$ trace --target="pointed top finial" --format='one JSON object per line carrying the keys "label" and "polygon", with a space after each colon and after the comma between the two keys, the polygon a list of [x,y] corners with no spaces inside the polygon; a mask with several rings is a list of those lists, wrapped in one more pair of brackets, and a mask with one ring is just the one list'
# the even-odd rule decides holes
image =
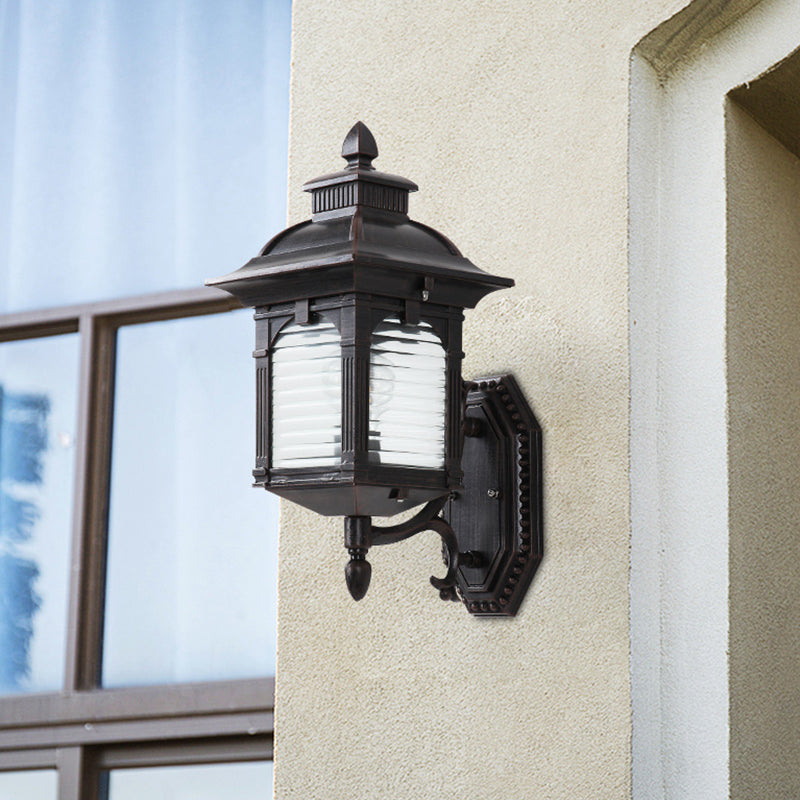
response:
{"label": "pointed top finial", "polygon": [[371,165],[372,160],[378,156],[378,149],[373,135],[363,122],[358,121],[347,134],[342,147],[342,157],[347,160],[347,170],[364,169],[371,170],[375,168]]}
{"label": "pointed top finial", "polygon": [[340,216],[354,213],[357,208],[369,208],[385,212],[407,215],[408,207],[408,194],[418,188],[413,182],[400,176],[388,174],[375,170],[371,162],[378,154],[378,149],[373,135],[364,123],[359,121],[349,131],[343,143],[341,153],[348,164],[343,170],[321,176],[305,183],[303,188],[312,194],[312,220],[316,220],[318,215],[341,211]]}

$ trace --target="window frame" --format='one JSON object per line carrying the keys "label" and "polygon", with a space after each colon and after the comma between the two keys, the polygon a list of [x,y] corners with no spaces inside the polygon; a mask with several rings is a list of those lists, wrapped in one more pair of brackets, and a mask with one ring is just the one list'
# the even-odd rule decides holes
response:
{"label": "window frame", "polygon": [[120,768],[263,760],[272,759],[274,677],[105,689],[100,686],[115,384],[117,331],[124,326],[241,310],[241,304],[227,293],[211,288],[191,288],[0,316],[0,343],[71,333],[79,334],[78,408],[64,683],[61,691],[0,696],[0,772],[33,769],[57,769],[59,800],[99,800],[101,771]]}

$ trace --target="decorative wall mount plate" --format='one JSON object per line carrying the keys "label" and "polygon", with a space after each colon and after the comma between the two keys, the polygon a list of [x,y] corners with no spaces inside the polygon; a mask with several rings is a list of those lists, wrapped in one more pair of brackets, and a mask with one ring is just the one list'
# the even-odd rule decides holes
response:
{"label": "decorative wall mount plate", "polygon": [[456,535],[459,553],[470,553],[474,557],[460,560],[456,576],[457,594],[471,613],[478,616],[513,616],[519,608],[543,555],[542,504],[542,430],[512,374],[479,378],[469,384],[466,402],[465,436],[462,460],[465,487],[452,496],[442,514]]}

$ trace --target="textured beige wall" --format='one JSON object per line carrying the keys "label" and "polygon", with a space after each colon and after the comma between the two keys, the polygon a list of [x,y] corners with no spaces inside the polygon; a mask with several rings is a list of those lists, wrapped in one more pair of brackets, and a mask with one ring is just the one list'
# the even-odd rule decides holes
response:
{"label": "textured beige wall", "polygon": [[730,457],[730,609],[731,797],[791,800],[800,797],[800,627],[800,540],[798,536],[800,465],[800,175],[800,161],[733,103],[727,110],[728,225],[728,354]]}
{"label": "textured beige wall", "polygon": [[358,118],[371,127],[381,151],[376,167],[415,179],[421,191],[411,197],[411,216],[446,233],[477,265],[517,280],[516,288],[488,299],[467,316],[465,377],[506,370],[515,372],[544,429],[546,556],[517,619],[472,620],[459,605],[439,602],[426,579],[442,569],[435,534],[372,552],[373,582],[366,599],[355,605],[344,586],[341,520],[327,520],[285,505],[281,524],[275,789],[278,800],[421,800],[460,797],[488,800],[623,798],[630,795],[630,705],[628,607],[629,530],[628,503],[627,141],[629,56],[639,39],[683,4],[681,0],[572,3],[519,0],[486,1],[295,0],[290,167],[290,216],[293,222],[309,216],[309,199],[299,191],[302,181],[339,167],[337,152],[344,134]]}

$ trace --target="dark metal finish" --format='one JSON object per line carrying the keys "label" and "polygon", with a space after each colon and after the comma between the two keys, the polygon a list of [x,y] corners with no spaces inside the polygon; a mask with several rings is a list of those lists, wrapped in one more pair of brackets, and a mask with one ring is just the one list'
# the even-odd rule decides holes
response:
{"label": "dark metal finish", "polygon": [[[415,516],[403,523],[386,527],[371,527],[370,541],[374,546],[381,545],[394,544],[426,530],[433,530],[441,536],[443,544],[443,550],[448,571],[444,578],[430,577],[431,584],[439,591],[441,599],[458,599],[455,593],[456,572],[463,559],[471,562],[472,554],[459,554],[457,538],[448,524],[439,515],[448,498],[446,496],[429,502]],[[360,555],[362,562],[366,555],[366,549]],[[350,517],[345,519],[346,532]],[[369,518],[366,518],[367,522],[362,524],[369,525]],[[353,596],[358,600],[362,598]]]}
{"label": "dark metal finish", "polygon": [[541,428],[513,376],[505,374],[476,380],[471,384],[467,397],[466,420],[476,420],[466,429],[479,432],[465,438],[462,460],[465,475],[463,488],[449,503],[443,514],[458,536],[459,550],[480,553],[480,562],[470,565],[461,562],[457,576],[458,593],[469,611],[478,616],[515,615],[543,555],[542,464]]}
{"label": "dark metal finish", "polygon": [[342,455],[338,466],[298,469],[270,469],[271,440],[269,352],[281,329],[295,319],[295,303],[256,309],[256,360],[257,414],[255,484],[324,515],[335,516],[390,516],[446,494],[461,485],[460,453],[461,385],[461,330],[463,319],[461,309],[426,304],[418,317],[430,325],[440,338],[446,354],[447,398],[444,469],[437,470],[374,464],[370,462],[368,448],[369,374],[371,337],[373,330],[388,316],[404,317],[404,301],[367,295],[347,295],[310,302],[310,320],[315,321],[322,318],[334,324],[340,332],[342,348]]}
{"label": "dark metal finish", "polygon": [[375,171],[370,162],[378,155],[372,133],[359,121],[348,134],[342,150],[348,164],[344,170],[309,181],[303,188],[312,194],[312,219],[284,230],[268,242],[258,256],[234,273],[207,281],[207,285],[224,289],[240,299],[243,305],[255,307],[298,299],[358,292],[414,300],[424,300],[448,306],[473,307],[486,293],[513,285],[513,280],[486,273],[464,257],[450,240],[433,229],[407,218],[408,193],[418,190],[416,184],[404,178]]}
{"label": "dark metal finish", "polygon": [[[405,178],[376,171],[371,164],[378,152],[373,135],[360,121],[348,133],[341,152],[347,163],[346,169],[309,181],[304,188],[312,194],[312,218],[273,237],[256,257],[234,273],[207,281],[256,309],[257,444],[254,483],[321,514],[358,517],[390,516],[447,494],[460,486],[462,321],[464,308],[473,306],[489,292],[514,285],[511,279],[488,274],[463,257],[454,244],[437,231],[408,219],[408,195],[418,187]],[[428,323],[438,335],[446,354],[445,468],[422,469],[374,464],[368,452],[370,347],[372,331],[389,316],[411,324]],[[304,324],[324,319],[334,324],[342,338],[342,450],[340,463],[330,468],[278,469],[271,465],[270,350],[282,327],[293,322]],[[350,570],[352,587],[360,589],[369,578],[358,552]]]}
{"label": "dark metal finish", "polygon": [[371,577],[371,565],[366,560],[366,555],[372,543],[371,526],[370,517],[354,516],[345,517],[345,527],[344,544],[350,556],[350,560],[345,569],[346,584],[352,597],[357,601],[364,597],[368,589]]}
{"label": "dark metal finish", "polygon": [[428,529],[429,523],[436,518],[447,503],[448,497],[444,496],[427,504],[411,518],[404,522],[393,526],[379,527],[373,527],[373,544],[378,545],[394,544],[409,538],[417,533]]}
{"label": "dark metal finish", "polygon": [[[440,533],[448,574],[431,580],[444,599],[462,599],[472,614],[514,615],[542,555],[541,510],[541,432],[512,376],[483,379],[471,386],[466,403],[461,377],[463,308],[472,307],[489,292],[514,285],[513,280],[488,274],[464,258],[452,242],[438,232],[407,217],[408,197],[418,186],[404,178],[374,171],[378,148],[370,131],[359,121],[348,134],[342,148],[346,169],[309,181],[304,188],[312,194],[312,219],[283,231],[268,242],[258,256],[234,273],[208,281],[256,309],[257,440],[254,483],[321,514],[345,516],[345,545],[351,557],[345,571],[348,590],[357,601],[366,594],[372,573],[366,557],[370,546],[394,543],[426,529]],[[445,468],[423,469],[374,464],[368,448],[369,432],[371,337],[378,324],[392,316],[411,326],[425,323],[434,329],[446,352]],[[335,325],[341,337],[341,458],[334,466],[297,469],[272,466],[270,353],[282,328],[291,323],[303,325],[323,320]],[[371,516],[390,516],[427,502],[418,514],[400,526],[372,527]],[[439,514],[449,502],[446,519]]]}
{"label": "dark metal finish", "polygon": [[507,374],[481,379],[469,384],[463,421],[464,441],[462,461],[465,470],[464,489],[432,501],[406,522],[387,527],[372,526],[369,517],[345,518],[345,544],[352,558],[346,569],[348,588],[355,599],[360,600],[366,593],[370,579],[360,583],[350,574],[370,568],[366,558],[369,547],[396,543],[429,529],[442,536],[444,561],[448,568],[445,578],[431,577],[431,583],[445,600],[462,600],[469,612],[479,616],[514,616],[518,610],[543,554],[542,513],[541,430],[513,376]]}

